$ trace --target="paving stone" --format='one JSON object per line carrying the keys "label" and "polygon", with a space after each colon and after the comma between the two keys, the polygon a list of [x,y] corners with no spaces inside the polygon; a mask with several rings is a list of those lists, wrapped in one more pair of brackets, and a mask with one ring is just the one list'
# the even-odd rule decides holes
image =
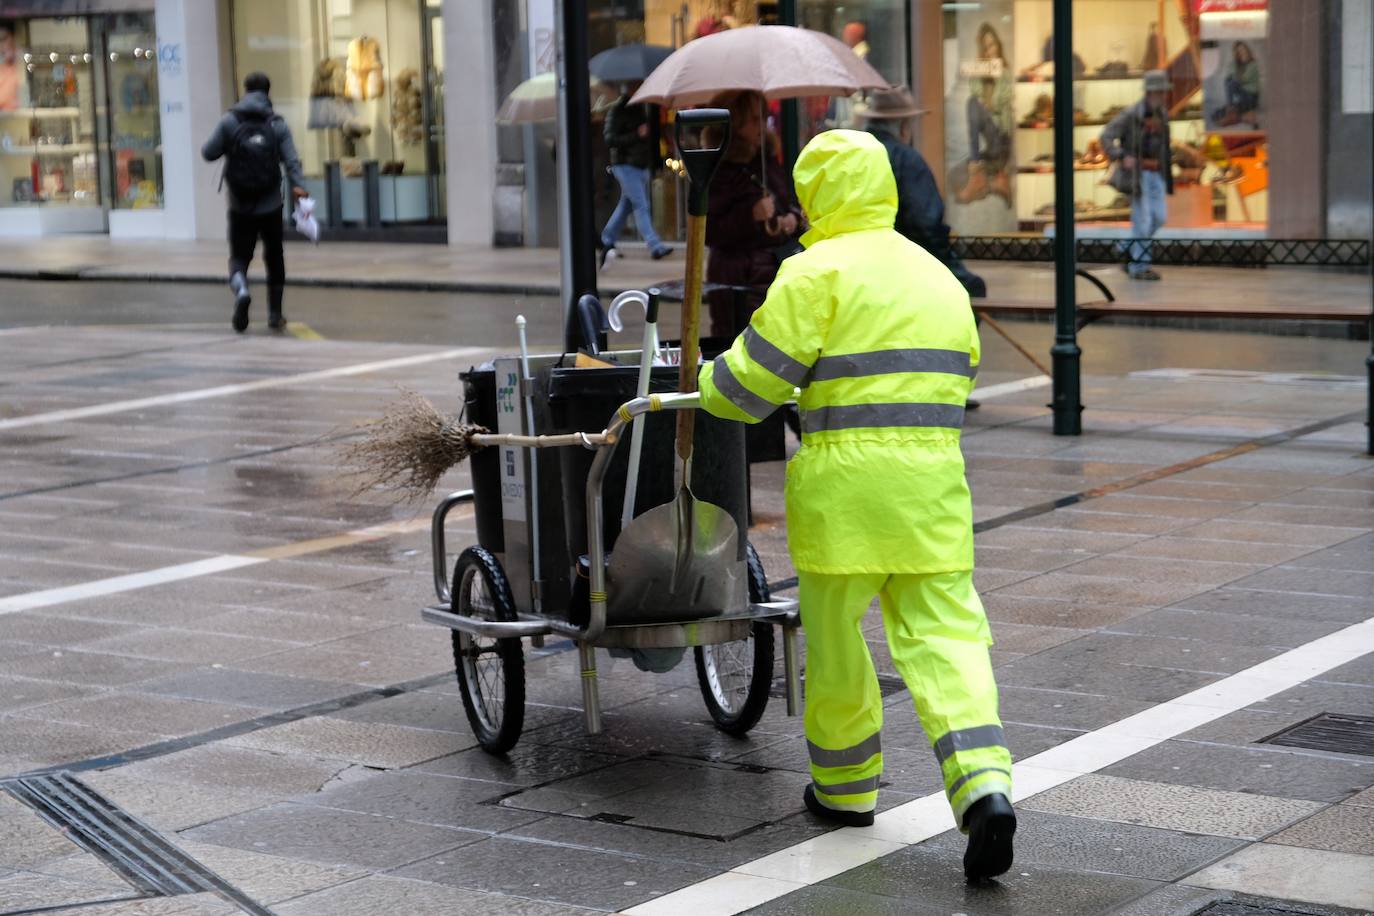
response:
{"label": "paving stone", "polygon": [[716,872],[683,862],[666,862],[588,849],[495,837],[449,852],[396,871],[396,875],[476,890],[600,909],[624,909],[711,876]]}
{"label": "paving stone", "polygon": [[0,712],[9,712],[38,706],[42,704],[89,695],[94,692],[93,689],[52,682],[0,676]]}
{"label": "paving stone", "polygon": [[1251,894],[1362,909],[1374,908],[1374,869],[1369,858],[1342,853],[1261,843],[1250,846],[1188,878],[1186,883],[1191,885],[1240,891]]}
{"label": "paving stone", "polygon": [[287,803],[223,819],[190,830],[181,835],[195,842],[207,843],[330,866],[354,866],[371,870],[393,868],[485,838],[483,833],[426,825],[379,816]]}
{"label": "paving stone", "polygon": [[146,630],[93,641],[84,647],[90,650],[131,656],[197,664],[230,663],[279,651],[291,644],[275,640],[168,629]]}
{"label": "paving stone", "polygon": [[268,906],[348,882],[350,887],[357,887],[356,880],[367,875],[365,870],[343,866],[321,866],[280,857],[265,855],[224,846],[178,840],[179,848],[254,900]]}
{"label": "paving stone", "polygon": [[1302,568],[1315,568],[1344,571],[1368,572],[1374,565],[1374,535],[1365,535],[1322,550],[1308,553],[1302,557],[1287,561],[1286,565]]}
{"label": "paving stone", "polygon": [[279,798],[317,791],[344,768],[341,762],[234,747],[218,742],[134,763],[120,769],[121,773],[155,782],[167,782],[213,788],[256,791],[262,794],[265,803]]}
{"label": "paving stone", "polygon": [[1370,808],[1374,808],[1374,787],[1363,791],[1345,800],[1344,804]]}
{"label": "paving stone", "polygon": [[353,685],[244,671],[234,668],[197,668],[180,674],[144,682],[138,686],[141,692],[277,710],[292,709],[352,694],[367,689],[361,684]]}
{"label": "paving stone", "polygon": [[91,697],[60,701],[20,711],[18,715],[54,723],[73,723],[98,727],[105,725],[150,736],[175,737],[209,730],[251,718],[255,711],[245,707],[161,697],[119,690]]}
{"label": "paving stone", "polygon": [[1219,518],[1175,530],[1169,536],[1175,538],[1194,538],[1301,546],[1316,548],[1337,544],[1358,537],[1365,532],[1359,528],[1335,527],[1324,525],[1292,525],[1279,522],[1245,521],[1229,518]]}
{"label": "paving stone", "polygon": [[1315,679],[1274,695],[1254,705],[1255,710],[1279,713],[1287,717],[1287,725],[1295,725],[1308,718],[1325,712],[1365,715],[1374,707],[1374,687],[1334,683]]}
{"label": "paving stone", "polygon": [[0,900],[10,912],[27,912],[64,905],[68,907],[86,902],[133,896],[135,892],[129,886],[113,881],[103,884],[70,881],[46,875],[18,872],[8,876],[0,877]]}
{"label": "paving stone", "polygon": [[1010,595],[1058,599],[1135,607],[1159,607],[1182,601],[1209,589],[1207,585],[1166,580],[1137,581],[1099,576],[1084,576],[1061,570],[1037,576],[1009,586],[1002,591]]}
{"label": "paving stone", "polygon": [[[1034,866],[1048,866],[1097,876],[1103,874],[1170,880],[1176,880],[1242,846],[1243,842],[1237,839],[1192,834],[1085,817],[1046,813],[1028,808],[1023,804],[1018,815],[1014,871],[1035,871]],[[967,844],[967,836],[952,830],[926,841],[925,846],[961,856]]]}
{"label": "paving stone", "polygon": [[127,657],[119,655],[81,651],[55,650],[6,662],[6,675],[33,678],[75,684],[106,687],[118,687],[173,674],[185,670],[187,666],[164,661]]}
{"label": "paving stone", "polygon": [[182,896],[158,898],[133,902],[84,907],[78,911],[82,916],[234,916],[242,911],[212,893],[202,893]]}
{"label": "paving stone", "polygon": [[1096,628],[1129,619],[1152,609],[1154,605],[1137,607],[1107,604],[1093,601],[1067,601],[1061,599],[1014,595],[1004,592],[994,592],[981,596],[986,612],[995,627],[998,622],[1034,626],[1050,626],[1079,630]]}
{"label": "paving stone", "polygon": [[1031,626],[1002,622],[994,622],[992,628],[995,646],[1002,651],[1023,654],[1032,654],[1070,642],[1087,634],[1091,631],[1055,626]]}
{"label": "paving stone", "polygon": [[1042,653],[1037,658],[1043,660],[1054,659],[1078,661],[1091,667],[1106,663],[1224,674],[1230,674],[1250,667],[1282,653],[1282,648],[1228,644],[1217,638],[1189,639],[1121,634],[1100,631],[1068,644]]}
{"label": "paving stone", "polygon": [[1248,541],[1216,540],[1175,535],[1155,538],[1135,543],[1112,554],[1113,557],[1123,557],[1218,562],[1238,564],[1256,564],[1265,566],[1293,561],[1311,552],[1311,546],[1296,546]]}
{"label": "paving stone", "polygon": [[50,646],[72,646],[134,631],[136,626],[85,619],[75,619],[55,616],[34,612],[23,612],[6,615],[1,630],[6,640],[40,644]]}
{"label": "paving stone", "polygon": [[149,742],[148,735],[137,732],[84,726],[71,724],[57,730],[44,721],[14,716],[0,717],[0,735],[4,736],[5,746],[20,749],[25,757],[41,766],[64,765],[135,748]]}
{"label": "paving stone", "polygon": [[316,644],[375,629],[378,621],[343,615],[328,616],[275,609],[238,608],[208,615],[199,620],[180,624],[185,628],[198,631],[240,636],[248,636],[302,644]]}
{"label": "paving stone", "polygon": [[1004,684],[1072,692],[1112,695],[1157,703],[1169,700],[1213,682],[1218,675],[1203,672],[1166,669],[1095,660],[1093,655],[1085,654],[1076,658],[1059,658],[1042,653],[1015,661],[998,669],[998,682]]}
{"label": "paving stone", "polygon": [[1108,626],[1102,632],[1165,638],[1197,640],[1213,640],[1238,646],[1271,646],[1288,648],[1300,646],[1342,628],[1342,622],[1273,618],[1208,611],[1197,611],[1175,607],[1154,610]]}
{"label": "paving stone", "polygon": [[1121,549],[1145,540],[1148,536],[1141,534],[1116,534],[1104,532],[1077,531],[1072,529],[1031,527],[1023,524],[1013,524],[979,533],[975,536],[976,548],[1001,548],[1025,550],[1041,550],[1065,556],[1082,559]]}
{"label": "paving stone", "polygon": [[999,713],[1004,723],[1021,723],[1084,731],[1096,729],[1144,710],[1151,705],[1148,701],[1103,695],[1069,692],[999,683]]}
{"label": "paving stone", "polygon": [[296,899],[275,908],[281,916],[369,916],[381,912],[403,913],[407,916],[448,916],[459,913],[480,913],[495,916],[578,916],[596,911],[515,897],[500,896],[424,881],[388,876],[372,876]]}
{"label": "paving stone", "polygon": [[617,710],[603,716],[604,732],[590,737],[580,721],[548,726],[529,732],[523,740],[581,750],[636,757],[650,751],[709,760],[731,760],[783,739],[783,736],[754,732],[743,738],[729,736],[715,728],[703,710],[700,720],[663,719],[643,709],[632,716]]}
{"label": "paving stone", "polygon": [[1278,566],[1235,581],[1233,585],[1239,587],[1272,591],[1344,596],[1367,599],[1374,594],[1374,570],[1364,572],[1344,571],[1334,576],[1331,571],[1323,569],[1286,566]]}
{"label": "paving stone", "polygon": [[1374,614],[1374,599],[1310,594],[1295,595],[1291,593],[1243,588],[1227,587],[1193,596],[1175,603],[1176,607],[1202,611],[1218,611],[1232,614],[1309,621],[1328,621],[1349,624],[1361,622]]}
{"label": "paving stone", "polygon": [[1110,911],[1113,916],[1195,916],[1202,911],[1205,906],[1224,895],[1216,891],[1179,885],[1166,885],[1149,893],[1124,907]]}
{"label": "paving stone", "polygon": [[1356,806],[1349,803],[1330,807],[1268,839],[1272,843],[1321,849],[1374,857],[1374,808]]}
{"label": "paving stone", "polygon": [[229,789],[150,780],[128,775],[121,769],[83,774],[82,780],[122,809],[131,813],[158,829],[165,831],[179,831],[228,816],[243,813],[265,806],[276,800],[255,789]]}
{"label": "paving stone", "polygon": [[[472,731],[460,700],[452,694],[431,690],[417,690],[373,702],[364,703],[329,715],[334,718],[357,722],[373,722],[450,732],[469,737]],[[526,707],[526,727],[531,725],[531,708]],[[472,746],[476,746],[476,740],[472,738]]]}
{"label": "paving stone", "polygon": [[450,733],[374,723],[358,723],[323,717],[298,720],[227,739],[230,745],[273,752],[347,761],[375,767],[392,768],[407,766],[450,754],[469,746],[468,742]]}
{"label": "paving stone", "polygon": [[1227,715],[1178,735],[1179,740],[1245,746],[1253,745],[1293,725],[1293,716],[1283,713],[1266,711],[1262,709],[1248,708]]}
{"label": "paving stone", "polygon": [[4,793],[0,793],[0,868],[17,871],[34,869],[44,864],[81,853],[80,849],[63,834],[43,821],[36,812]]}
{"label": "paving stone", "polygon": [[854,916],[859,913],[868,916],[901,916],[905,914],[916,916],[949,916],[948,908],[928,907],[916,902],[824,885],[814,885],[791,893],[758,907],[743,912],[751,916]]}
{"label": "paving stone", "polygon": [[1374,783],[1374,761],[1286,752],[1275,749],[1238,748],[1169,740],[1103,770],[1105,775],[1256,794],[1334,803]]}
{"label": "paving stone", "polygon": [[1036,795],[1020,803],[1019,808],[1188,833],[1251,839],[1261,838],[1321,809],[1321,803],[1236,792],[1213,790],[1094,774],[1090,774]]}
{"label": "paving stone", "polygon": [[1335,526],[1359,529],[1360,533],[1367,533],[1374,525],[1374,509],[1294,506],[1268,504],[1232,512],[1229,517],[1244,521],[1260,521],[1291,525]]}
{"label": "paving stone", "polygon": [[1330,670],[1315,679],[1324,683],[1368,686],[1374,688],[1374,654],[1367,654],[1361,658]]}
{"label": "paving stone", "polygon": [[518,786],[422,773],[400,772],[377,775],[360,781],[337,786],[298,800],[310,804],[402,819],[432,825],[501,832],[537,819],[542,815],[497,805],[502,797],[520,791]]}
{"label": "paving stone", "polygon": [[1006,875],[983,886],[972,886],[963,881],[962,852],[921,845],[902,850],[850,871],[824,883],[829,886],[905,900],[919,900],[922,905],[940,908],[945,911],[994,916],[1019,916],[1026,913],[1041,916],[1079,916],[1086,913],[1101,913],[1134,900],[1161,886],[1158,882],[1104,874],[1093,875],[1091,880],[1085,880],[1083,873],[1041,865],[1025,866],[1015,865]]}
{"label": "paving stone", "polygon": [[476,747],[419,764],[414,771],[528,787],[561,780],[622,762],[623,758],[618,756],[522,742],[504,755],[496,756]]}
{"label": "paving stone", "polygon": [[240,661],[234,666],[240,669],[268,674],[378,686],[389,686],[452,670],[451,657],[444,663],[437,659],[430,661],[413,657],[338,651],[319,646],[297,647]]}

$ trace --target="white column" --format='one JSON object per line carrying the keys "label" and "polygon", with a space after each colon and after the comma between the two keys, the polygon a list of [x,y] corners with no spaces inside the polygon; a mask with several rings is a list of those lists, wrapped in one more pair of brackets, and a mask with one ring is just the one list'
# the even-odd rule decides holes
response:
{"label": "white column", "polygon": [[155,12],[159,59],[159,88],[164,187],[165,233],[168,238],[223,238],[225,231],[224,202],[218,189],[220,165],[203,162],[199,152],[222,114],[219,23],[216,3],[205,0],[156,0]]}
{"label": "white column", "polygon": [[495,72],[490,3],[483,0],[443,0],[445,113],[448,229],[450,245],[492,245],[494,232],[494,200],[496,176]]}

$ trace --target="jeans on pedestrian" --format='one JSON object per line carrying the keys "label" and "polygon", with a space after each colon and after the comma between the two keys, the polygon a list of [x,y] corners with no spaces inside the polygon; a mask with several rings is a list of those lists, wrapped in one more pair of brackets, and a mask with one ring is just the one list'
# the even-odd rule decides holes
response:
{"label": "jeans on pedestrian", "polygon": [[1225,88],[1228,106],[1233,107],[1239,113],[1251,112],[1258,108],[1259,103],[1258,94],[1244,89],[1234,77],[1227,77],[1225,81]]}
{"label": "jeans on pedestrian", "polygon": [[638,230],[652,252],[660,251],[665,246],[654,229],[649,202],[649,189],[650,173],[648,169],[629,165],[611,165],[611,170],[621,189],[621,196],[608,222],[602,232],[601,239],[603,248],[613,247],[623,231],[629,214],[633,211]]}
{"label": "jeans on pedestrian", "polygon": [[285,282],[283,243],[283,214],[278,208],[263,214],[245,213],[229,210],[228,221],[230,250],[229,267],[230,276],[240,272],[246,275],[259,238],[263,245],[263,255],[269,286],[282,286]]}
{"label": "jeans on pedestrian", "polygon": [[1164,177],[1159,171],[1140,170],[1140,193],[1132,199],[1131,214],[1133,239],[1130,249],[1129,273],[1134,276],[1142,273],[1150,268],[1152,257],[1149,243],[1141,240],[1151,238],[1165,223],[1167,215],[1166,193],[1167,189]]}
{"label": "jeans on pedestrian", "polygon": [[999,160],[1007,155],[1010,145],[1010,139],[997,123],[995,119],[979,98],[971,96],[967,102],[966,111],[969,146],[969,157],[970,161]]}

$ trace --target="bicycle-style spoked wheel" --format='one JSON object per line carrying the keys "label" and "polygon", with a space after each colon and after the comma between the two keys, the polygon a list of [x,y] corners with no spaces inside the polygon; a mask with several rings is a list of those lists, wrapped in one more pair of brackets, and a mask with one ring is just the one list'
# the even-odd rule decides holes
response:
{"label": "bicycle-style spoked wheel", "polygon": [[[729,734],[742,736],[755,726],[765,711],[771,686],[774,660],[774,629],[771,623],[756,621],[751,626],[750,635],[746,639],[695,648],[695,657],[699,684],[706,706],[718,728]],[[750,602],[765,602],[769,600],[768,584],[761,563],[752,545],[747,545],[747,552]]]}
{"label": "bicycle-style spoked wheel", "polygon": [[[520,638],[494,638],[474,635],[455,630],[453,634],[455,669],[467,717],[475,735],[483,749],[494,754],[504,753],[515,745],[523,728],[525,684],[522,644]],[[452,610],[461,616],[494,621],[514,621],[516,614],[507,581],[498,561],[486,549],[474,546],[464,551],[458,559],[453,578]]]}

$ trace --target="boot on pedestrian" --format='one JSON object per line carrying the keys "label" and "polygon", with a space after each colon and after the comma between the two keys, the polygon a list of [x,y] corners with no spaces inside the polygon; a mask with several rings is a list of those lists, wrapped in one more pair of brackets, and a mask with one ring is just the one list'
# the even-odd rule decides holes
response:
{"label": "boot on pedestrian", "polygon": [[804,803],[806,807],[813,815],[841,826],[850,827],[867,827],[873,825],[875,816],[873,811],[860,812],[856,811],[848,811],[831,808],[825,805],[816,797],[813,785],[809,783],[804,790]]}
{"label": "boot on pedestrian", "polygon": [[957,192],[955,196],[957,203],[966,204],[985,198],[989,192],[989,185],[983,163],[979,161],[969,161],[968,166],[968,180],[964,187]]}
{"label": "boot on pedestrian", "polygon": [[269,288],[269,320],[268,325],[271,330],[280,332],[285,329],[287,323],[283,314],[283,307],[284,285],[274,285]]}
{"label": "boot on pedestrian", "polygon": [[242,333],[247,329],[249,322],[249,308],[251,304],[251,297],[247,281],[243,272],[239,271],[232,274],[230,280],[230,286],[234,296],[234,308],[232,320],[232,327],[237,333]]}
{"label": "boot on pedestrian", "polygon": [[995,793],[980,798],[964,813],[963,826],[968,836],[968,843],[963,861],[966,878],[974,883],[1000,875],[1009,870],[1013,859],[1013,838],[1016,828],[1016,818],[1011,804],[1005,794]]}

